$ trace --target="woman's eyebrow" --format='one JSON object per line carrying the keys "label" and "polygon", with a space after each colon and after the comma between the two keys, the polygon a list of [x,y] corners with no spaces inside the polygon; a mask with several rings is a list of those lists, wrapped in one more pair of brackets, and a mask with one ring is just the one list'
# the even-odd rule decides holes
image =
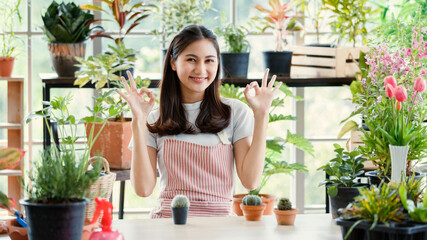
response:
{"label": "woman's eyebrow", "polygon": [[[191,54],[187,54],[184,56],[189,57],[199,58],[197,55],[193,54],[189,53]],[[217,56],[213,55],[209,55],[204,58],[217,58]]]}

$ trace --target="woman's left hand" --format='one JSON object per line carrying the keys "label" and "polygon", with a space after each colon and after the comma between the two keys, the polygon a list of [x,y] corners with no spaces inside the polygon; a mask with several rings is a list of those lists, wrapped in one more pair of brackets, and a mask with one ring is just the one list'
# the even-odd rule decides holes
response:
{"label": "woman's left hand", "polygon": [[[244,94],[246,99],[253,111],[255,115],[260,114],[265,115],[263,114],[268,114],[270,107],[274,97],[274,94],[281,85],[281,82],[274,87],[273,86],[276,79],[276,75],[273,76],[267,86],[267,82],[269,70],[270,69],[266,69],[262,82],[261,87],[259,87],[258,82],[252,82],[245,87]],[[249,92],[253,87],[255,94],[250,96]]]}

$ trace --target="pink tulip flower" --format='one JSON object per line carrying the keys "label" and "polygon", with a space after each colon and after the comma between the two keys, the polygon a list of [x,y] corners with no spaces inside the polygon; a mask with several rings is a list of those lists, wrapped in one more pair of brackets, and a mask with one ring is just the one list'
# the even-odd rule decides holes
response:
{"label": "pink tulip flower", "polygon": [[392,76],[387,76],[386,78],[385,76],[384,83],[385,88],[388,85],[386,84],[390,84],[393,88],[395,88],[397,87],[397,83],[395,78]]}
{"label": "pink tulip flower", "polygon": [[422,91],[423,93],[426,87],[426,82],[423,78],[419,77],[417,77],[414,86],[414,90],[421,93]]}
{"label": "pink tulip flower", "polygon": [[402,103],[398,101],[397,100],[395,106],[398,111],[400,111],[402,107]]}
{"label": "pink tulip flower", "polygon": [[395,90],[394,95],[395,93],[395,97],[397,101],[401,102],[405,101],[408,97],[407,95],[407,91],[406,88],[402,86],[398,86]]}
{"label": "pink tulip flower", "polygon": [[395,93],[395,89],[391,84],[387,84],[386,87],[386,92],[385,92],[387,97],[389,98],[393,98],[393,97]]}

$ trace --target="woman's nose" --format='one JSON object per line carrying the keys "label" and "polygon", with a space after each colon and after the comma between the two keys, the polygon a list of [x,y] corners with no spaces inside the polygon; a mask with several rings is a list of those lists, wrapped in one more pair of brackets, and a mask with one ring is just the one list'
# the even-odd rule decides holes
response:
{"label": "woman's nose", "polygon": [[204,63],[202,62],[201,62],[197,64],[195,70],[194,70],[196,74],[204,74],[206,71],[206,67]]}

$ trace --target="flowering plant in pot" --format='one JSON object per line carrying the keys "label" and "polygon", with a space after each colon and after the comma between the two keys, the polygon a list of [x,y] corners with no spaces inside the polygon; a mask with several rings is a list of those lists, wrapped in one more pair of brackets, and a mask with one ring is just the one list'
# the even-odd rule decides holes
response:
{"label": "flowering plant in pot", "polygon": [[0,7],[0,22],[2,23],[0,27],[0,76],[10,77],[12,73],[15,57],[17,51],[17,47],[20,46],[21,40],[15,35],[14,28],[16,23],[20,24],[22,18],[20,14],[19,7],[22,0],[8,0],[3,2]]}
{"label": "flowering plant in pot", "polygon": [[[393,48],[385,43],[375,47],[363,57],[366,61],[359,61],[361,71],[359,77],[351,84],[352,100],[356,107],[349,117],[362,114],[369,131],[362,130],[363,134],[362,140],[365,145],[361,149],[367,159],[372,161],[378,168],[377,174],[381,176],[390,176],[392,172],[390,146],[394,144],[401,145],[408,145],[407,161],[401,161],[406,167],[406,174],[409,175],[417,163],[427,155],[424,151],[427,147],[427,129],[422,123],[425,117],[427,106],[423,103],[426,98],[425,83],[426,72],[424,65],[427,50],[426,37],[426,28],[421,26],[413,25],[412,30],[412,40],[409,46],[404,45],[407,41],[403,40],[398,43],[391,43]],[[346,125],[352,124],[354,126],[358,125],[353,121],[349,121]],[[400,172],[395,176],[395,180],[400,179]]]}
{"label": "flowering plant in pot", "polygon": [[[308,140],[301,136],[287,130],[285,134],[286,138],[279,136],[266,140],[266,154],[264,167],[260,185],[255,189],[248,191],[248,194],[252,195],[258,195],[262,197],[262,202],[268,204],[263,215],[269,215],[273,214],[274,205],[276,200],[275,196],[271,194],[260,194],[261,190],[268,184],[270,177],[276,174],[285,174],[292,175],[293,171],[308,172],[306,166],[298,163],[289,163],[285,160],[284,160],[282,155],[288,145],[290,144],[313,156],[314,154],[314,147]],[[287,97],[294,98],[298,101],[302,100],[302,98],[295,96],[286,84],[282,84],[279,89],[284,95],[284,97],[276,97],[273,101],[270,109],[269,118],[269,123],[284,121],[295,120],[297,119],[293,116],[273,113],[277,107],[278,108],[283,107]],[[220,93],[222,97],[234,98],[246,103],[245,99],[242,92],[237,89],[234,85],[225,84],[220,87]],[[243,197],[247,194],[237,194],[233,196],[233,212],[241,216],[243,214],[239,207]]]}
{"label": "flowering plant in pot", "polygon": [[318,168],[318,170],[324,170],[328,177],[319,184],[319,186],[326,185],[327,187],[327,192],[330,198],[333,219],[339,216],[338,208],[343,208],[353,201],[354,197],[358,196],[359,194],[358,188],[366,186],[366,184],[362,184],[358,182],[363,174],[363,162],[367,160],[362,155],[361,151],[357,148],[350,152],[345,151],[339,144],[334,144],[336,156],[324,165]]}
{"label": "flowering plant in pot", "polygon": [[263,17],[256,16],[252,18],[251,24],[255,26],[259,31],[264,32],[268,29],[273,29],[273,33],[276,41],[276,46],[275,51],[269,51],[263,52],[264,56],[265,67],[270,69],[271,74],[290,76],[290,67],[292,59],[292,51],[284,51],[288,43],[287,38],[288,32],[294,32],[303,30],[302,24],[300,22],[304,17],[300,14],[291,14],[293,10],[292,8],[293,2],[292,0],[285,3],[281,0],[271,0],[269,1],[270,10],[259,5],[253,7],[262,13]]}

